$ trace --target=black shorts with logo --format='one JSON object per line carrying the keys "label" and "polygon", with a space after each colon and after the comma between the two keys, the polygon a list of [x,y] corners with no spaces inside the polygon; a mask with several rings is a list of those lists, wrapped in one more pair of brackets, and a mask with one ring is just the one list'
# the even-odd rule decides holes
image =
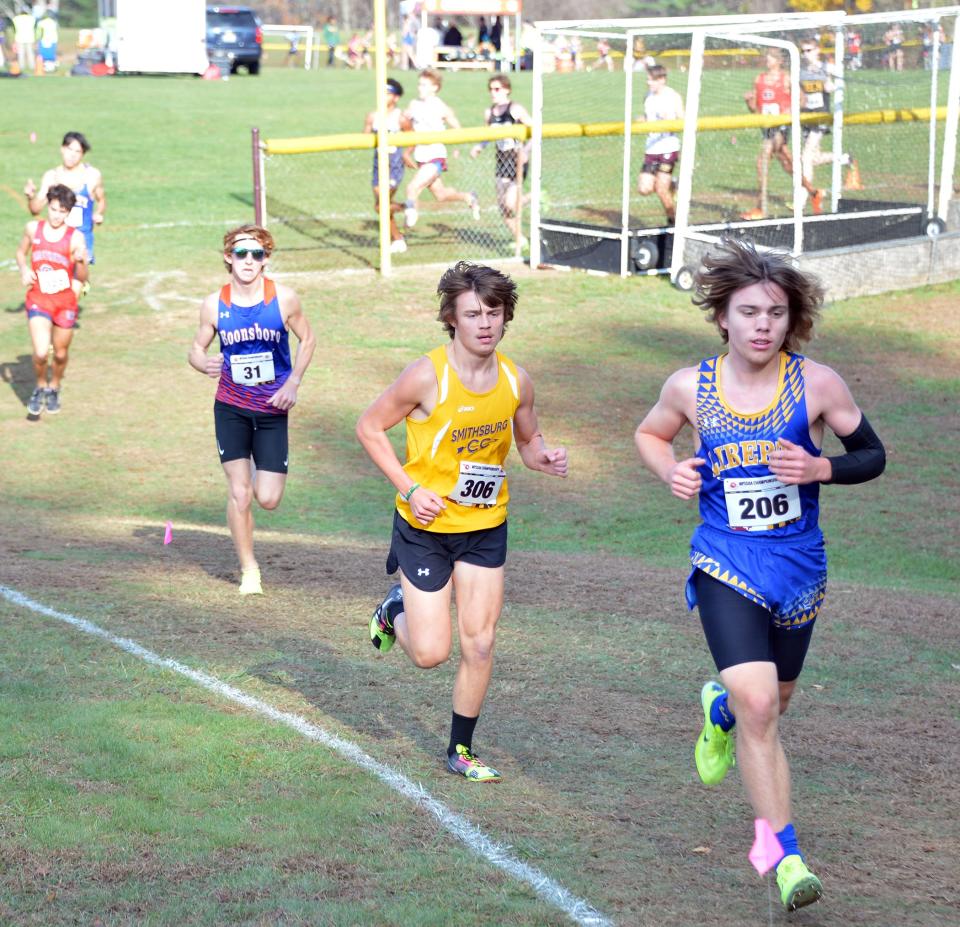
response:
{"label": "black shorts with logo", "polygon": [[257,468],[262,471],[286,474],[288,470],[288,415],[255,412],[215,400],[214,415],[217,446],[221,463],[252,457]]}
{"label": "black shorts with logo", "polygon": [[387,574],[393,574],[399,568],[415,587],[426,592],[438,591],[446,586],[453,572],[454,564],[458,561],[489,568],[502,567],[506,559],[508,530],[506,521],[496,527],[469,532],[448,533],[434,532],[413,527],[395,511],[390,550],[386,565]]}

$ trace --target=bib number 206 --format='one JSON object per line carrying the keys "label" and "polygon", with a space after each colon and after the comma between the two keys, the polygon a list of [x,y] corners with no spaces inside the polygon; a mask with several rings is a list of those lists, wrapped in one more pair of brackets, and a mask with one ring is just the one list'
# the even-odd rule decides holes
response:
{"label": "bib number 206", "polygon": [[741,510],[741,516],[743,520],[758,519],[766,520],[775,515],[782,518],[786,515],[789,509],[789,504],[785,493],[779,493],[772,496],[762,496],[755,498],[746,497],[738,500]]}
{"label": "bib number 206", "polygon": [[724,491],[729,527],[744,530],[761,530],[799,518],[801,514],[799,491],[797,485],[785,485],[772,475],[766,477],[724,480]]}

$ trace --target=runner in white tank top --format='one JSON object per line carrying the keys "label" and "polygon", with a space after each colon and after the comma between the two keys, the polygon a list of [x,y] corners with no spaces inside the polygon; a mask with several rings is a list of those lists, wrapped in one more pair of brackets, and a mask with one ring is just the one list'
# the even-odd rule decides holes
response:
{"label": "runner in white tank top", "polygon": [[[440,142],[416,145],[413,154],[417,169],[416,173],[408,185],[405,206],[405,220],[407,228],[414,227],[418,218],[418,199],[422,192],[428,188],[438,202],[460,201],[468,205],[475,220],[480,218],[479,202],[475,193],[457,191],[443,183],[441,175],[447,169],[446,146]],[[411,103],[405,114],[412,121],[415,131],[430,132],[461,128],[460,124],[453,110],[438,97],[442,82],[439,72],[427,68],[420,75],[418,81],[418,99]]]}

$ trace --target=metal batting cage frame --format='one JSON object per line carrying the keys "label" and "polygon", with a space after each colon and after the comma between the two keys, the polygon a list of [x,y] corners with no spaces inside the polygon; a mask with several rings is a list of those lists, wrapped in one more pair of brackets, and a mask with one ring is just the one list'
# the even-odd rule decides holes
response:
{"label": "metal batting cage frame", "polygon": [[[622,275],[668,273],[676,286],[688,288],[703,252],[724,233],[747,234],[760,246],[785,249],[797,256],[828,249],[927,236],[933,239],[947,229],[953,195],[960,100],[960,41],[941,47],[941,35],[958,36],[960,5],[922,10],[850,16],[841,13],[538,22],[534,69],[530,223],[531,265],[570,266]],[[799,41],[814,36],[822,48],[833,51],[830,104],[814,114],[793,104],[789,113],[748,115],[728,101],[711,105],[704,88],[723,85],[725,62],[741,83],[768,48],[782,50],[793,102],[801,99]],[[785,177],[771,158],[768,177],[781,188],[770,214],[761,219],[742,220],[736,198],[748,194],[724,177],[725,163],[750,164],[761,129],[774,130],[784,127],[792,157],[792,173]],[[647,135],[672,132],[680,137],[679,169],[674,186],[676,223],[667,222],[657,204],[641,203],[635,188]],[[867,131],[882,148],[888,131],[909,135],[911,176],[897,188],[894,178],[879,179],[870,190],[851,177],[847,140],[854,147]],[[623,55],[623,71],[578,100],[572,86],[564,94],[560,64],[568,50],[603,42]],[[646,123],[634,115],[644,104],[635,84],[645,78],[651,50],[679,84],[685,84],[683,119]],[[912,41],[911,53],[924,56],[904,79],[887,74],[881,35],[892,26],[930,36],[930,44]],[[805,187],[804,139],[814,130],[833,144],[817,164],[829,165],[829,177],[812,216]],[[847,106],[845,72],[849,37],[868,36],[871,70],[850,76],[861,97],[853,106]],[[740,132],[751,146],[744,154],[734,148]],[[896,162],[897,152],[888,147],[880,156]],[[873,91],[874,110],[862,104]]]}

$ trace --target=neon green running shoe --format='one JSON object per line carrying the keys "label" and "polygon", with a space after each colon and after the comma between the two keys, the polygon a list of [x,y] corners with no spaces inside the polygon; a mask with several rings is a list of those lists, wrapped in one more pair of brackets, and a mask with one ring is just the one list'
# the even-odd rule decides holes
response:
{"label": "neon green running shoe", "polygon": [[[372,645],[382,653],[385,653],[391,649],[395,641],[395,632],[389,612],[402,602],[402,588],[398,582],[392,586],[383,600],[373,614],[369,627],[369,632]],[[397,609],[398,613],[402,609]]]}
{"label": "neon green running shoe", "polygon": [[711,721],[711,708],[715,700],[727,691],[719,684],[709,680],[702,688],[700,698],[704,714],[704,724],[695,747],[695,760],[698,773],[703,783],[707,785],[717,785],[724,779],[730,767],[734,765],[734,740],[732,732],[723,730]]}
{"label": "neon green running shoe", "polygon": [[473,755],[468,748],[461,744],[457,744],[455,753],[448,756],[447,765],[447,771],[461,775],[472,781],[481,782],[500,782],[503,778],[498,771],[486,765]]}
{"label": "neon green running shoe", "polygon": [[809,871],[802,858],[795,853],[784,857],[778,865],[776,871],[777,884],[780,890],[782,904],[789,913],[800,908],[819,901],[823,893],[822,885],[819,879]]}

